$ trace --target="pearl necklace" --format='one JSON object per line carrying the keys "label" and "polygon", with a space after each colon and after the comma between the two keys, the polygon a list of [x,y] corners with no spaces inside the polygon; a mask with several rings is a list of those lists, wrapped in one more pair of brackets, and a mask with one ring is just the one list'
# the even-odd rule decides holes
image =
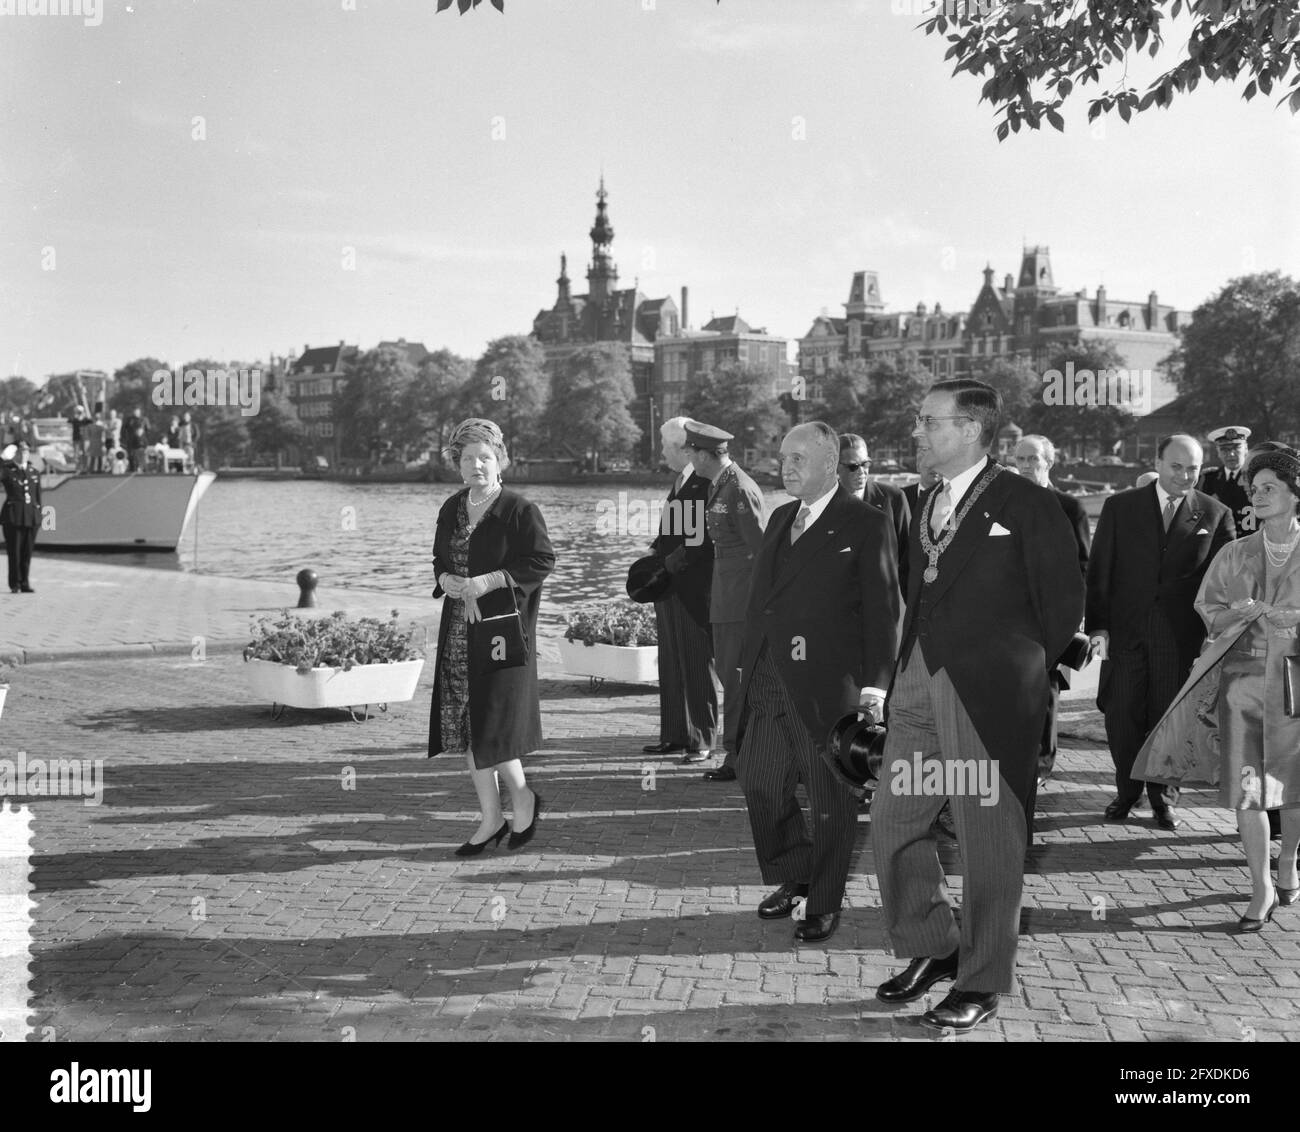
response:
{"label": "pearl necklace", "polygon": [[1288,542],[1278,543],[1272,542],[1265,531],[1263,535],[1266,554],[1270,564],[1277,568],[1284,566],[1300,540],[1300,530]]}
{"label": "pearl necklace", "polygon": [[467,499],[469,505],[475,507],[482,507],[497,495],[502,488],[499,480],[484,496],[482,499],[476,501],[473,497],[473,489],[470,488]]}

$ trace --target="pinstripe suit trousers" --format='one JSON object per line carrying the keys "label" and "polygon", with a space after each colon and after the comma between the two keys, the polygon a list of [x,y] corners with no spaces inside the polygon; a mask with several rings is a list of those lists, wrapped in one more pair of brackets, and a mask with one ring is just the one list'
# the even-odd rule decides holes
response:
{"label": "pinstripe suit trousers", "polygon": [[[858,803],[852,794],[836,780],[823,761],[793,703],[765,642],[756,662],[745,697],[746,726],[736,770],[744,792],[762,878],[767,885],[808,884],[807,913],[814,916],[840,910],[854,848]],[[812,821],[811,834],[795,792],[798,782],[803,782],[808,796]]]}
{"label": "pinstripe suit trousers", "polygon": [[[872,844],[886,928],[894,954],[901,957],[942,957],[961,947],[955,990],[1005,993],[1012,989],[1017,944],[1026,834],[1025,810],[1005,781],[998,778],[997,803],[987,806],[975,791],[925,793],[912,775],[915,751],[920,753],[922,767],[955,760],[989,761],[989,755],[944,669],[930,676],[918,641],[896,682],[890,699],[888,731],[879,785],[871,807]],[[958,930],[931,826],[945,800],[950,802],[964,867],[962,919]],[[999,775],[995,762],[990,773]]]}
{"label": "pinstripe suit trousers", "polygon": [[676,594],[655,603],[658,643],[658,663],[660,710],[660,742],[686,745],[690,749],[715,749],[718,745],[719,688],[714,667],[712,642],[709,628],[698,625]]}

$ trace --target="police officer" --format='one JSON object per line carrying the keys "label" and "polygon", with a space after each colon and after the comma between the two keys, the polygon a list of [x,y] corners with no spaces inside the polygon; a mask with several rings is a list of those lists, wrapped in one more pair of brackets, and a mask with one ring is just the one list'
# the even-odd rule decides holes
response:
{"label": "police officer", "polygon": [[11,593],[34,593],[29,583],[29,567],[40,523],[41,497],[39,472],[28,463],[28,445],[21,441],[16,446],[10,445],[0,456],[5,461],[0,468],[0,478],[6,499],[0,507],[0,524],[3,528],[8,562],[8,580]]}
{"label": "police officer", "polygon": [[755,554],[761,543],[769,512],[760,487],[729,457],[728,444],[734,437],[724,430],[692,420],[686,423],[686,441],[696,472],[711,481],[705,513],[708,531],[715,552],[709,610],[716,670],[723,684],[725,760],[721,766],[705,772],[704,778],[711,781],[735,781],[736,730],[740,712],[738,691],[746,609]]}
{"label": "police officer", "polygon": [[1203,472],[1198,489],[1216,498],[1232,510],[1238,537],[1243,537],[1255,531],[1255,522],[1245,482],[1245,469],[1248,439],[1252,433],[1249,428],[1234,425],[1219,428],[1208,433],[1208,439],[1216,445],[1222,466],[1208,468]]}

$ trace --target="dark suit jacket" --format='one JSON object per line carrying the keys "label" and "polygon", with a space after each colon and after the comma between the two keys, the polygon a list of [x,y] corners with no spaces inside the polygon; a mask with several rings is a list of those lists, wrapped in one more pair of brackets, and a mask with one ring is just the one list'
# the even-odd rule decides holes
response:
{"label": "dark suit jacket", "polygon": [[891,518],[899,550],[898,570],[899,574],[900,594],[906,596],[908,583],[909,545],[908,535],[912,509],[903,490],[891,485],[869,479],[864,494],[865,501],[881,510]]}
{"label": "dark suit jacket", "polygon": [[775,574],[774,563],[783,540],[786,544],[800,504],[797,499],[777,509],[770,519],[754,565],[742,658],[738,741],[746,725],[748,686],[764,640],[814,745],[821,752],[832,726],[845,714],[857,709],[862,687],[887,688],[897,651],[900,606],[894,537],[887,515],[838,486],[823,512],[789,550]]}
{"label": "dark suit jacket", "polygon": [[[508,587],[490,592],[479,599],[480,612],[486,617],[511,612],[516,600],[530,645],[530,662],[520,667],[476,672],[471,664],[469,673],[470,727],[473,752],[497,762],[521,756],[542,747],[537,675],[536,625],[542,582],[554,567],[555,558],[542,515],[536,506],[517,493],[503,488],[469,537],[468,577],[503,569],[515,583],[514,601]],[[435,577],[453,570],[451,555],[451,539],[456,527],[459,504],[466,491],[454,493],[439,510],[433,553]],[[441,662],[436,668],[431,712],[429,756],[441,753],[440,700]],[[445,608],[439,628],[438,657],[440,662],[445,652],[451,620]],[[436,582],[433,597],[443,597],[446,593]],[[478,629],[470,625],[471,636]]]}
{"label": "dark suit jacket", "polygon": [[1073,529],[1078,552],[1078,557],[1081,573],[1086,577],[1087,567],[1091,546],[1091,527],[1088,515],[1080,501],[1075,497],[1058,489],[1053,486],[1052,490]]}
{"label": "dark suit jacket", "polygon": [[[4,502],[0,506],[0,522],[13,526],[30,527],[39,527],[41,522],[41,490],[39,473],[29,465],[21,469],[15,462],[9,461],[0,465],[0,476],[5,496]],[[30,495],[31,503],[25,502],[25,495]]]}
{"label": "dark suit jacket", "polygon": [[678,494],[674,489],[669,492],[664,511],[669,531],[658,535],[650,546],[655,555],[664,559],[680,548],[684,551],[686,568],[672,576],[672,592],[677,595],[694,621],[707,628],[710,622],[709,603],[712,580],[713,546],[707,530],[706,509],[711,487],[709,479],[693,471]]}
{"label": "dark suit jacket", "polygon": [[1254,532],[1253,509],[1245,485],[1245,468],[1240,470],[1235,480],[1228,481],[1225,468],[1212,466],[1204,471],[1197,486],[1198,490],[1217,499],[1232,511],[1238,538]]}
{"label": "dark suit jacket", "polygon": [[[910,534],[912,566],[900,667],[906,663],[912,647],[919,642],[930,674],[945,669],[991,758],[999,760],[1002,778],[1023,802],[1033,784],[1049,698],[1048,669],[1076,633],[1084,608],[1084,581],[1079,571],[1075,536],[1053,494],[1012,473],[1000,472],[968,512],[938,563],[938,579],[926,585],[921,570],[928,563],[919,541],[925,507],[914,512]],[[995,523],[1009,534],[992,535]]]}
{"label": "dark suit jacket", "polygon": [[1193,489],[1180,507],[1166,537],[1155,483],[1142,488],[1123,491],[1106,500],[1101,512],[1087,572],[1086,632],[1108,631],[1111,652],[1145,642],[1148,613],[1158,609],[1173,630],[1183,671],[1189,670],[1205,638],[1205,627],[1193,604],[1206,569],[1218,551],[1236,536],[1230,509],[1211,497]]}

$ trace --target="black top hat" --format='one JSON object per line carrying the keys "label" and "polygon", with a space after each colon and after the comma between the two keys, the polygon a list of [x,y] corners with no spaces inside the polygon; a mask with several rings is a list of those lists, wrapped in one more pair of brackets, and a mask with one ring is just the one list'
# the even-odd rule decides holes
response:
{"label": "black top hat", "polygon": [[671,577],[661,558],[651,555],[637,560],[629,569],[626,584],[627,595],[635,602],[645,604],[660,600],[666,596],[671,586]]}
{"label": "black top hat", "polygon": [[879,777],[887,732],[885,726],[870,717],[860,718],[858,713],[851,713],[841,718],[831,729],[827,742],[827,752],[832,770],[855,787],[862,787]]}

